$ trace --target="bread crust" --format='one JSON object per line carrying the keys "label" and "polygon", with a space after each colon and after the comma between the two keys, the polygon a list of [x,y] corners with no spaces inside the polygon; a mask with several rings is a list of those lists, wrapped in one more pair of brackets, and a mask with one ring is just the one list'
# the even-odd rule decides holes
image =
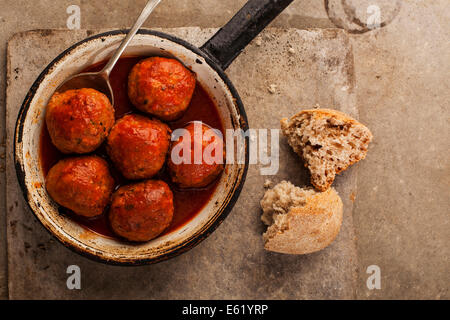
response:
{"label": "bread crust", "polygon": [[[339,120],[341,120],[345,122],[347,122],[358,125],[364,125],[353,118],[342,112],[337,110],[331,109],[322,108],[320,109],[311,109],[303,110],[294,115],[290,118],[291,121],[301,117],[304,114],[309,114],[316,118],[326,118],[335,117]],[[289,122],[288,124],[289,119],[288,118],[284,118],[281,121],[283,130],[283,125],[286,129],[289,125]]]}
{"label": "bread crust", "polygon": [[341,199],[333,187],[324,192],[316,193],[307,197],[305,205],[300,207],[293,207],[285,215],[282,229],[276,224],[269,226],[268,231],[263,235],[265,242],[264,248],[267,250],[287,254],[306,254],[318,251],[323,249],[332,243],[339,233],[343,218],[343,204]]}
{"label": "bread crust", "polygon": [[[303,115],[310,115],[312,119],[316,120],[324,118],[329,119],[333,118],[343,122],[352,126],[356,126],[362,128],[368,135],[368,144],[371,140],[373,136],[369,129],[363,124],[342,112],[330,109],[310,109],[301,111],[290,118],[284,118],[280,120],[280,123],[283,134],[288,138],[288,142],[297,154],[303,159],[305,167],[309,168],[308,163],[304,157],[302,149],[295,144],[297,137],[293,137],[290,132],[293,129],[295,129],[296,120],[301,120]],[[327,179],[326,184],[320,184],[311,176],[311,183],[317,190],[324,191],[330,188],[336,177],[332,176]],[[345,170],[350,166],[366,157],[367,152],[363,152],[359,159],[352,160],[345,165],[335,170],[335,174],[338,174]]]}

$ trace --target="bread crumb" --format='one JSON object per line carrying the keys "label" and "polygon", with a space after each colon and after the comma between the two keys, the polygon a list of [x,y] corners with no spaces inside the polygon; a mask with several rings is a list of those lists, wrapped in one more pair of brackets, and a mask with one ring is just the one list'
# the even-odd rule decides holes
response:
{"label": "bread crumb", "polygon": [[264,183],[264,188],[271,188],[273,184],[271,180],[267,179],[266,179]]}
{"label": "bread crumb", "polygon": [[260,46],[262,45],[262,42],[260,38],[259,38],[255,40],[255,45],[259,47]]}
{"label": "bread crumb", "polygon": [[268,89],[269,93],[274,94],[276,93],[277,87],[276,85],[272,84],[268,87]]}
{"label": "bread crumb", "polygon": [[291,54],[295,54],[295,49],[293,49],[292,47],[288,49],[288,52]]}

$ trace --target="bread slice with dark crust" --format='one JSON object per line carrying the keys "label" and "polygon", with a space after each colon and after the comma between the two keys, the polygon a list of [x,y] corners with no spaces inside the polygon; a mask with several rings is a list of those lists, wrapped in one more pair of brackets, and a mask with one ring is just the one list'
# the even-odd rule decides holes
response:
{"label": "bread slice with dark crust", "polygon": [[281,127],[283,134],[287,137],[289,145],[293,148],[296,153],[302,157],[311,174],[311,182],[317,190],[326,191],[332,184],[336,175],[345,170],[351,165],[366,157],[369,144],[372,138],[372,134],[368,128],[359,122],[344,113],[335,110],[327,109],[313,109],[302,111],[289,119],[285,118],[281,120]]}

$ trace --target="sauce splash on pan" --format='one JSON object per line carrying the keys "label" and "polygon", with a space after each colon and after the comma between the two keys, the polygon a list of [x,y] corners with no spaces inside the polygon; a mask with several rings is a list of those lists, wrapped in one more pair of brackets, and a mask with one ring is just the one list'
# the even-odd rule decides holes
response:
{"label": "sauce splash on pan", "polygon": [[[210,200],[218,184],[217,180],[205,188],[181,190],[171,182],[170,177],[165,166],[158,175],[153,178],[162,180],[168,183],[174,195],[174,213],[172,223],[161,235],[169,233],[181,227],[191,220]],[[188,123],[194,120],[200,121],[224,133],[224,129],[217,108],[208,94],[197,80],[195,91],[189,106],[182,118],[168,123],[172,130],[183,127]],[[113,90],[115,103],[115,115],[117,119],[130,112],[140,113],[131,103],[128,97],[127,91],[128,75],[134,65],[146,57],[124,57],[119,59],[110,76],[110,82]],[[92,219],[79,216],[67,209],[60,207],[60,213],[66,215],[86,228],[101,235],[112,238],[118,238],[110,228],[107,216],[108,207],[103,215]],[[52,166],[65,156],[51,143],[48,131],[44,122],[40,140],[40,163],[45,176]],[[119,186],[132,182],[126,180],[113,166],[107,155],[105,146],[103,145],[93,153],[108,160],[111,172],[116,184],[116,190]],[[107,62],[100,62],[82,71],[84,72],[100,71]]]}

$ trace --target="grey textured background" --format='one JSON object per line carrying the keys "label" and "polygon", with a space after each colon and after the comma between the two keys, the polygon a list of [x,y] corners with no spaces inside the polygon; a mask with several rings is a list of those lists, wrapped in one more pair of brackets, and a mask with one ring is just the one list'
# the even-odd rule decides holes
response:
{"label": "grey textured background", "polygon": [[[259,202],[264,192],[263,185],[267,177],[276,181],[287,179],[298,185],[308,185],[308,174],[283,139],[281,144],[280,169],[275,176],[260,176],[260,165],[251,165],[240,197],[230,215],[215,233],[197,247],[177,258],[155,265],[136,267],[113,267],[90,261],[74,253],[55,242],[33,217],[20,192],[13,163],[13,132],[19,106],[28,89],[41,70],[64,48],[86,37],[89,32],[79,31],[44,30],[19,33],[9,40],[7,62],[7,171],[8,285],[10,299],[82,298],[87,299],[110,298],[137,299],[141,298],[264,299],[300,299],[355,298],[356,260],[351,194],[356,192],[357,165],[337,179],[335,186],[344,202],[344,222],[336,241],[323,251],[306,256],[293,256],[271,253],[263,250],[261,234],[264,228],[260,220],[261,212]],[[279,128],[279,119],[299,112],[300,106],[329,105],[357,117],[354,90],[352,51],[347,34],[340,29],[286,30],[267,28],[234,62],[226,72],[240,92],[251,128]],[[217,29],[177,28],[161,30],[180,37],[199,46],[214,33]],[[62,271],[72,264],[80,266],[82,273],[82,290],[67,290],[65,283],[67,275]],[[276,85],[276,92],[269,93],[269,85]]]}
{"label": "grey textured background", "polygon": [[[450,24],[450,11],[448,0],[425,1],[419,0],[405,0],[397,17],[386,27],[360,35],[350,35],[354,55],[355,93],[361,121],[369,126],[375,136],[368,158],[358,165],[358,190],[354,204],[353,216],[356,235],[358,278],[356,282],[356,298],[448,298],[449,271],[449,177],[448,140],[449,98]],[[49,1],[2,0],[0,18],[0,70],[5,80],[6,68],[6,41],[16,32],[39,28],[66,28],[66,7],[71,4],[78,4],[82,8],[82,29],[119,28],[130,26],[146,0],[108,0],[109,7],[105,9],[104,1]],[[150,27],[181,27],[185,26],[218,27],[224,24],[246,0],[165,0],[145,26]],[[315,27],[335,27],[328,18],[322,1],[296,0],[283,14],[274,21],[273,26],[302,28]],[[0,156],[0,192],[1,215],[0,297],[8,298],[5,218],[7,213],[5,205],[5,155]],[[382,274],[382,290],[370,290],[365,286],[367,265],[380,265]],[[382,12],[391,10],[390,1],[359,1],[362,11],[371,3],[379,4]],[[5,93],[6,81],[0,82],[0,118],[5,119]],[[4,130],[5,124],[3,119],[0,133],[1,151],[5,146]],[[58,276],[63,278],[64,269]]]}

